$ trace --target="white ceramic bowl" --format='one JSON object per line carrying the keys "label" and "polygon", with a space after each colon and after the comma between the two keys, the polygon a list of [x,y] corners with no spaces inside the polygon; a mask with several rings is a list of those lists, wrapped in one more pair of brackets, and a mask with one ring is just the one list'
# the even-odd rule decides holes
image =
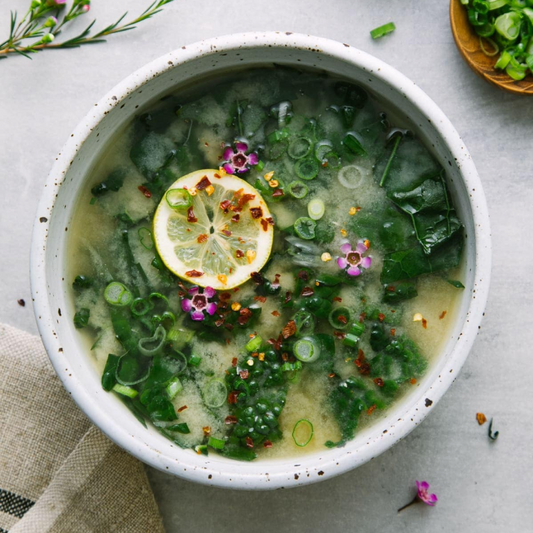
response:
{"label": "white ceramic bowl", "polygon": [[[151,466],[197,482],[240,489],[271,489],[312,483],[353,469],[385,451],[416,427],[432,409],[456,377],[468,354],[481,321],[488,293],[491,261],[489,219],[482,186],[471,158],[456,130],[435,103],[411,81],[385,63],[348,45],[306,35],[273,32],[234,35],[212,39],[181,48],[158,59],[129,76],[95,105],[74,132],[59,155],[46,182],[35,223],[32,248],[31,277],[35,311],[41,335],[54,368],[76,403],[100,429],[121,447]],[[466,238],[465,286],[457,317],[443,352],[416,387],[373,425],[363,430],[343,448],[322,451],[296,459],[260,460],[250,463],[232,461],[214,454],[207,457],[179,448],[151,428],[145,430],[116,397],[102,390],[99,376],[72,323],[73,307],[68,295],[70,281],[65,275],[69,252],[66,246],[69,225],[87,172],[115,132],[147,104],[173,88],[197,78],[232,68],[273,63],[322,69],[349,79],[367,88],[388,106],[397,110],[400,117],[408,117],[445,168],[457,211],[465,226]]]}

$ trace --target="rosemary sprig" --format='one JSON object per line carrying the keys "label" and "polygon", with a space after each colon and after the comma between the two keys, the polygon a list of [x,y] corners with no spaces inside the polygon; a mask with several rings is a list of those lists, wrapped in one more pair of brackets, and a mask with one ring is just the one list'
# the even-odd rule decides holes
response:
{"label": "rosemary sprig", "polygon": [[91,31],[96,21],[94,20],[77,36],[62,42],[55,41],[64,26],[76,18],[90,11],[90,0],[74,0],[69,9],[66,10],[67,0],[32,0],[28,10],[19,22],[17,12],[11,12],[9,38],[0,44],[0,59],[4,59],[10,54],[19,54],[31,59],[30,54],[36,53],[48,49],[72,48],[84,45],[105,42],[104,37],[117,33],[133,30],[141,22],[150,18],[161,11],[163,6],[174,0],[156,0],[140,15],[134,19],[121,25],[127,15],[127,11],[114,23],[109,25],[92,36]]}

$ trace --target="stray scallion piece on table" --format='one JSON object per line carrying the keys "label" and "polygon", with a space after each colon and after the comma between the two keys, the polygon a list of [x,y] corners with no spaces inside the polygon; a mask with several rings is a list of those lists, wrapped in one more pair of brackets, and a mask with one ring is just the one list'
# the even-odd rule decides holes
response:
{"label": "stray scallion piece on table", "polygon": [[[149,424],[177,445],[203,455],[216,453],[237,460],[297,455],[344,445],[417,384],[453,326],[455,304],[465,293],[460,289],[463,228],[449,193],[445,170],[407,124],[391,124],[386,109],[361,86],[321,73],[276,67],[246,71],[207,80],[169,95],[133,119],[96,164],[69,231],[72,270],[68,285],[74,304],[74,325],[87,340],[101,375],[102,389],[120,399],[141,423]],[[425,329],[411,319],[423,310],[432,327]]]}
{"label": "stray scallion piece on table", "polygon": [[395,31],[396,27],[394,23],[393,22],[389,22],[370,31],[370,34],[373,40],[378,39],[382,37]]}
{"label": "stray scallion piece on table", "polygon": [[498,57],[493,68],[504,71],[511,78],[516,81],[520,81],[533,72],[533,3],[529,0],[460,0],[467,10],[469,23],[474,31],[478,36],[481,49],[488,57]]}

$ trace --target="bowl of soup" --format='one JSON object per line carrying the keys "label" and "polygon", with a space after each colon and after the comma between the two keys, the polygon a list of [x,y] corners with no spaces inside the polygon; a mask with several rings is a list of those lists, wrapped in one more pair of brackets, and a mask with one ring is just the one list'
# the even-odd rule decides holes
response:
{"label": "bowl of soup", "polygon": [[475,339],[487,297],[491,261],[488,213],[480,181],[463,141],[443,113],[417,86],[388,65],[345,44],[309,36],[275,32],[234,35],[197,43],[167,54],[128,77],[96,104],[65,144],[47,180],[35,223],[31,272],[35,312],[43,341],[57,374],[80,408],[112,441],[151,466],[199,483],[246,489],[290,487],[325,479],[361,465],[395,444],[425,418],[456,377]]}

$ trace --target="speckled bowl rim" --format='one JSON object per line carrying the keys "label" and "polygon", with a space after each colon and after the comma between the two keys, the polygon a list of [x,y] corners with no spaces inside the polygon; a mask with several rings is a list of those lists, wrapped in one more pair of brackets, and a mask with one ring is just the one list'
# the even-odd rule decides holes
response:
{"label": "speckled bowl rim", "polygon": [[[323,38],[287,32],[260,32],[224,36],[198,42],[166,54],[130,75],[99,101],[74,131],[54,163],[41,198],[34,227],[31,255],[31,280],[34,309],[41,336],[52,363],[67,390],[81,409],[115,443],[142,461],[158,469],[199,483],[237,489],[264,489],[285,488],[316,482],[348,471],[369,461],[403,438],[423,420],[455,379],[473,344],[484,313],[489,288],[491,264],[491,242],[488,210],[481,182],[470,156],[459,135],[446,116],[430,98],[410,80],[390,66],[370,55],[347,45]],[[110,417],[83,389],[83,376],[67,375],[63,370],[70,365],[54,329],[55,323],[49,300],[46,272],[46,252],[51,216],[59,189],[77,152],[108,110],[117,105],[144,84],[170,69],[174,69],[201,56],[243,48],[274,47],[317,52],[326,60],[328,56],[339,59],[367,72],[393,86],[428,118],[455,159],[468,193],[475,231],[475,268],[473,290],[465,322],[445,366],[416,403],[412,402],[397,421],[380,425],[391,429],[372,433],[365,446],[354,449],[349,443],[343,448],[298,458],[252,463],[229,462],[213,456],[203,457],[181,449],[176,460],[132,435]]]}

